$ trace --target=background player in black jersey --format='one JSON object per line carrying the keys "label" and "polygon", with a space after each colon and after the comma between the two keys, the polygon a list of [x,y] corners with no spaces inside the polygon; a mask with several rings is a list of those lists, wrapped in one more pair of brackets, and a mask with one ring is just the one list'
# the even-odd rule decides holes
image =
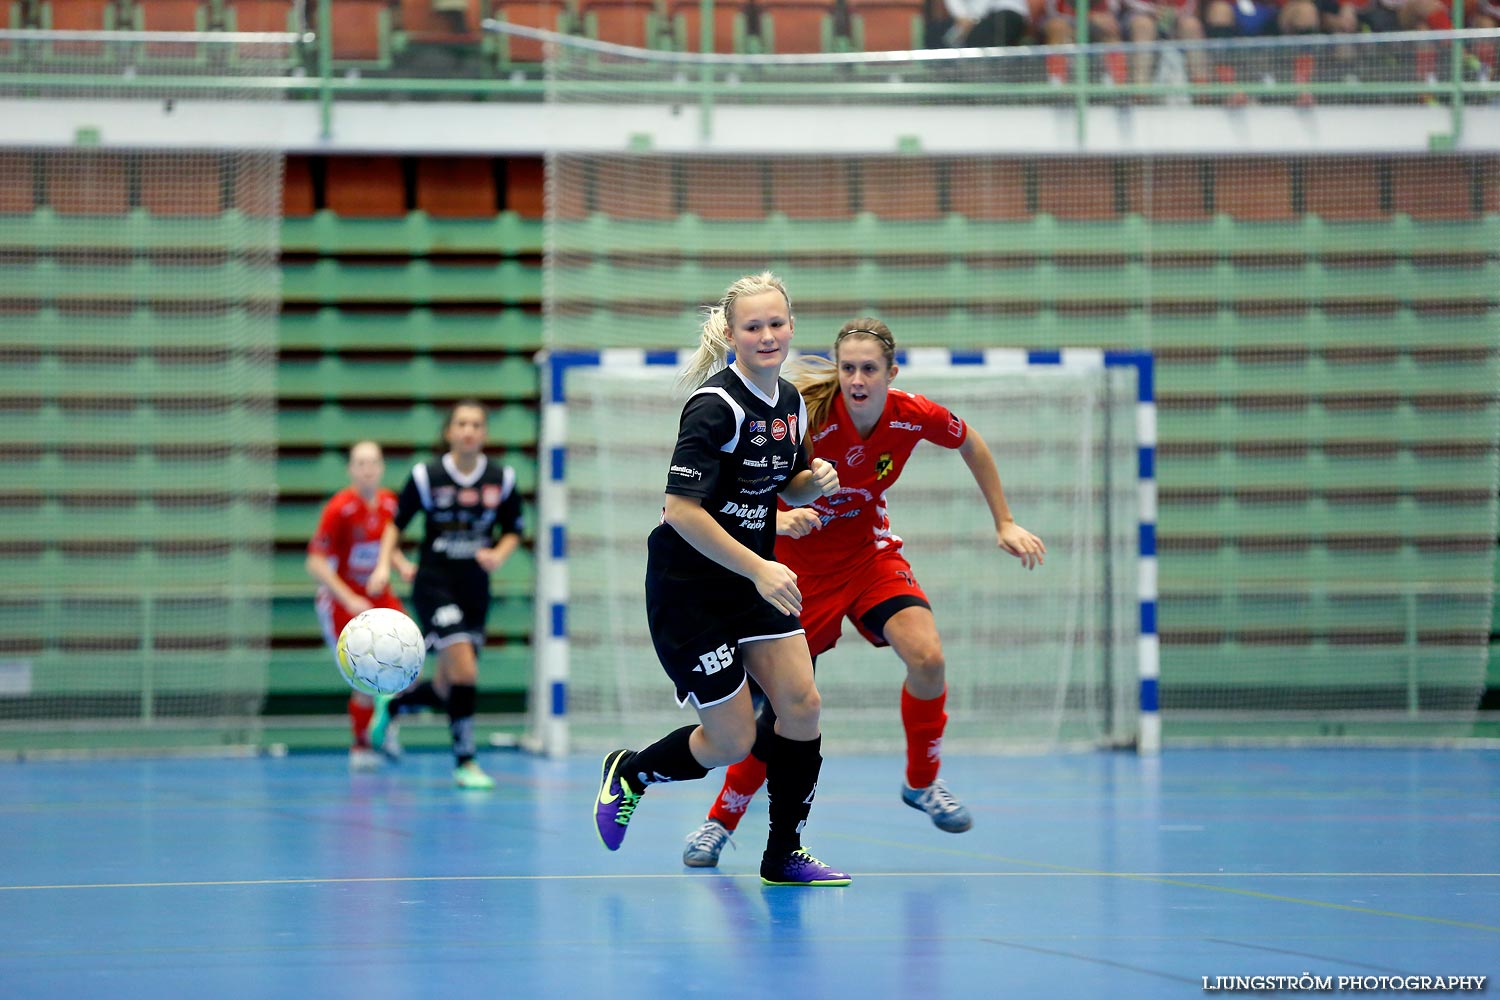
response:
{"label": "background player in black jersey", "polygon": [[432,682],[423,682],[394,699],[379,699],[371,725],[371,743],[389,756],[399,756],[394,719],[403,712],[426,708],[446,708],[455,758],[454,782],[462,788],[489,789],[495,783],[476,763],[473,721],[477,699],[477,651],[483,646],[490,601],[490,577],[520,545],[522,509],[514,469],[489,462],[483,451],[487,429],[487,409],[476,400],[465,400],[453,405],[444,424],[438,461],[415,464],[399,496],[395,516],[382,535],[379,559],[367,585],[371,594],[379,594],[387,584],[400,533],[418,512],[424,513],[425,529],[411,601],[430,647],[438,652],[438,667]]}
{"label": "background player in black jersey", "polygon": [[[699,347],[678,383],[689,392],[668,474],[662,521],[649,535],[646,592],[649,627],[658,658],[676,686],[679,704],[693,703],[701,724],[681,728],[640,751],[616,750],[605,757],[595,808],[596,829],[608,850],[618,849],[643,792],[653,783],[701,778],[712,768],[734,763],[751,751],[766,762],[771,827],[760,870],[763,882],[774,885],[848,885],[850,878],[804,851],[800,835],[810,811],[820,767],[820,700],[799,615],[802,603],[794,572],[774,561],[776,497],[798,506],[839,489],[834,466],[817,459],[810,468],[802,443],[807,411],[798,391],[779,375],[794,331],[791,304],[783,283],[770,272],[743,278],[731,285],[703,324]],[[776,726],[758,741],[746,673],[759,683],[777,712]],[[736,360],[724,367],[731,348]]]}

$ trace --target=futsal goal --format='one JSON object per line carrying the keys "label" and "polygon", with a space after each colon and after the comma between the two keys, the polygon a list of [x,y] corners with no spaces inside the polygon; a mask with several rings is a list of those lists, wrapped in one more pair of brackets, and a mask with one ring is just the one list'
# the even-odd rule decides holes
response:
{"label": "futsal goal", "polygon": [[[918,448],[899,486],[887,496],[892,524],[935,611],[949,667],[947,748],[980,752],[1079,745],[1156,745],[1155,707],[1153,410],[1150,356],[1126,352],[915,349],[898,354],[900,387],[935,398],[965,419],[991,445],[1016,519],[1045,540],[1047,564],[1030,573],[997,548],[987,506],[960,456],[936,447]],[[685,354],[614,349],[597,352],[555,352],[547,359],[541,451],[545,468],[539,489],[537,665],[529,741],[545,753],[640,744],[694,719],[691,709],[679,709],[647,635],[643,596],[647,535],[658,522],[680,408],[669,387]],[[899,693],[905,670],[891,650],[876,650],[847,626],[842,641],[816,664],[828,744],[845,751],[900,746]]]}

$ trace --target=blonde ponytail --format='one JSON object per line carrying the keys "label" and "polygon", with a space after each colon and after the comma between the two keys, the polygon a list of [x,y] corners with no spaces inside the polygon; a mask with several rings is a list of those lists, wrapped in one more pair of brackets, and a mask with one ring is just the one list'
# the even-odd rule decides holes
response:
{"label": "blonde ponytail", "polygon": [[725,310],[720,304],[705,309],[705,317],[700,329],[699,345],[685,367],[679,373],[674,385],[675,394],[679,397],[685,397],[689,395],[720,369],[726,367],[729,350],[728,323]]}
{"label": "blonde ponytail", "polygon": [[774,273],[768,271],[755,275],[744,276],[732,283],[715,306],[708,307],[700,330],[699,345],[677,377],[674,388],[679,398],[689,395],[703,384],[708,378],[727,365],[730,346],[730,327],[734,303],[741,297],[772,291],[779,292],[786,303],[789,317],[792,309],[790,298],[783,282]]}

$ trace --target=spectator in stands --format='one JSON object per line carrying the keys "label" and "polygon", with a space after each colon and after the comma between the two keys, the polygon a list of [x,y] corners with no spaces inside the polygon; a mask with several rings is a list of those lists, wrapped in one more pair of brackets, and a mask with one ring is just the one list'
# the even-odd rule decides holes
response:
{"label": "spectator in stands", "polygon": [[[1125,40],[1140,43],[1169,39],[1198,40],[1205,38],[1203,22],[1198,15],[1198,0],[1124,0],[1121,18]],[[1132,55],[1132,78],[1135,83],[1146,84],[1152,81],[1155,62],[1152,51],[1140,51]],[[1208,77],[1206,54],[1201,51],[1190,51],[1186,56],[1187,74],[1194,82],[1205,82]]]}
{"label": "spectator in stands", "polygon": [[[332,651],[343,628],[359,613],[377,606],[403,611],[401,601],[387,588],[375,597],[366,590],[370,574],[377,564],[382,534],[398,508],[395,494],[381,485],[385,467],[381,448],[375,441],[361,441],[351,447],[347,461],[349,485],[332,496],[323,508],[316,531],[307,546],[306,570],[319,585],[314,605],[327,643]],[[349,758],[351,770],[369,770],[378,766],[379,758],[365,734],[375,709],[372,697],[352,691],[347,707],[353,735]],[[391,562],[402,579],[410,583],[416,569],[404,555],[396,551]]]}
{"label": "spectator in stands", "polygon": [[[1500,0],[1471,0],[1464,13],[1464,27],[1479,29],[1492,29],[1500,26]],[[1475,43],[1470,46],[1470,59],[1480,79],[1491,80],[1496,79],[1497,59],[1500,55],[1500,45],[1493,41]]]}
{"label": "spectator in stands", "polygon": [[[1046,45],[1065,45],[1075,43],[1077,7],[1072,0],[1045,0],[1043,11],[1042,36]],[[1119,0],[1090,0],[1088,19],[1088,35],[1083,43],[1116,43],[1120,41]],[[1052,54],[1045,57],[1046,74],[1050,82],[1059,83],[1068,82],[1072,66],[1071,56]],[[1124,53],[1107,53],[1104,59],[1106,73],[1117,83],[1124,82],[1125,72]]]}
{"label": "spectator in stands", "polygon": [[1022,44],[1028,36],[1030,29],[1030,8],[1028,0],[944,0],[948,26],[941,37],[946,47],[981,47],[1014,46]]}

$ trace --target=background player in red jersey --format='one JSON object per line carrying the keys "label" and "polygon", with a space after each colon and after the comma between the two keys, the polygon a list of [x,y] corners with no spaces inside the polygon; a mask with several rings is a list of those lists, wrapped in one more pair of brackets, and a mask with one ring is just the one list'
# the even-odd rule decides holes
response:
{"label": "background player in red jersey", "polygon": [[[897,374],[894,336],[881,321],[864,317],[845,324],[836,338],[832,363],[809,358],[793,380],[807,403],[808,438],[815,457],[836,464],[841,488],[803,508],[778,511],[776,558],[793,570],[803,597],[802,620],[813,656],[834,647],[846,615],[873,646],[892,645],[908,671],[899,702],[908,745],[903,802],[926,813],[940,829],[960,833],[973,825],[969,813],[937,776],[945,723],[946,667],[935,619],[888,520],[885,493],[897,482],[914,448],[923,440],[960,452],[993,515],[997,545],[1030,569],[1042,564],[1046,551],[1042,540],[1013,521],[991,452],[979,434],[938,403],[890,387]],[[695,867],[714,867],[725,842],[764,780],[765,764],[752,755],[728,769],[725,784],[705,823],[689,837],[683,863]],[[759,725],[774,724],[774,714],[763,708]]]}
{"label": "background player in red jersey", "polygon": [[[398,598],[388,590],[377,597],[370,597],[365,586],[377,560],[382,532],[397,508],[396,494],[380,485],[385,471],[381,447],[373,441],[360,441],[350,448],[348,463],[349,486],[334,494],[324,505],[316,531],[307,548],[306,570],[319,584],[316,606],[324,637],[331,651],[348,620],[373,606],[404,610]],[[379,758],[367,740],[366,732],[373,709],[372,697],[351,691],[348,708],[353,734],[349,760],[352,769],[365,770],[378,766]],[[410,583],[416,567],[402,555],[396,562],[397,572]]]}

